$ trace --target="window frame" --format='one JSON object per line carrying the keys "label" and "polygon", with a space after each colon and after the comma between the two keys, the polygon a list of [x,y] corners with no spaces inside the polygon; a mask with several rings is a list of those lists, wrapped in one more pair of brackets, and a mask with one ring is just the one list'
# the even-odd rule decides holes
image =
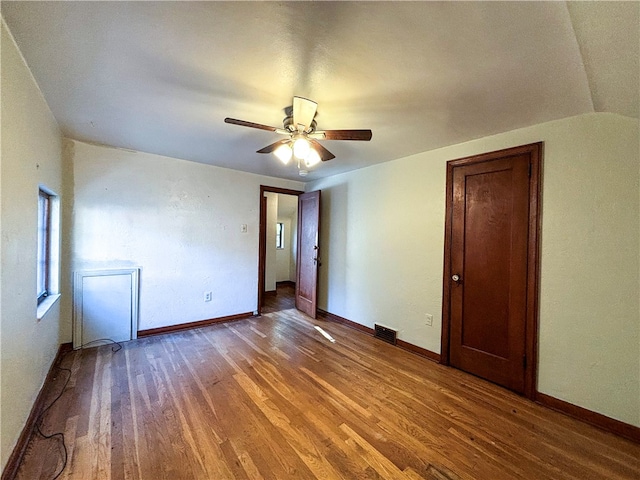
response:
{"label": "window frame", "polygon": [[[38,197],[38,209],[37,262],[37,281],[36,292],[38,306],[51,294],[51,281],[52,259],[51,255],[52,249],[52,211],[53,195],[40,187]],[[44,207],[41,207],[41,201],[44,201]],[[43,231],[41,233],[41,220],[42,222]]]}

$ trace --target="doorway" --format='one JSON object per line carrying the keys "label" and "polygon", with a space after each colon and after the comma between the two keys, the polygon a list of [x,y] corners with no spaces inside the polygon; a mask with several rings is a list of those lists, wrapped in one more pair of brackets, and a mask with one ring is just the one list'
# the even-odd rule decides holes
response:
{"label": "doorway", "polygon": [[494,382],[529,398],[534,398],[536,385],[537,347],[537,327],[540,219],[540,176],[542,160],[542,142],[447,162],[447,190],[443,292],[443,322],[441,352],[442,362]]}
{"label": "doorway", "polygon": [[297,212],[298,196],[305,192],[274,187],[260,186],[260,195],[259,269],[258,288],[258,314],[278,311],[289,308],[295,308],[295,291],[297,244]]}

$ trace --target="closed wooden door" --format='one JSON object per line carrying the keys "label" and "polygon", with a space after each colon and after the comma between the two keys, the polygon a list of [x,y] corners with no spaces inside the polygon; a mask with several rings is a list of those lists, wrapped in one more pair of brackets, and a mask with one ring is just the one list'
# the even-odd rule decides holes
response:
{"label": "closed wooden door", "polygon": [[[450,213],[449,262],[445,284],[448,289],[450,325],[449,352],[449,364],[523,394],[533,387],[526,380],[534,356],[537,283],[537,180],[539,147],[534,149],[522,147],[462,161],[450,166]],[[534,163],[536,175],[532,178]],[[535,149],[536,159],[531,158]]]}
{"label": "closed wooden door", "polygon": [[320,190],[299,195],[298,204],[298,240],[297,263],[296,296],[296,308],[316,319],[317,305],[317,278],[319,263],[319,229],[320,207]]}

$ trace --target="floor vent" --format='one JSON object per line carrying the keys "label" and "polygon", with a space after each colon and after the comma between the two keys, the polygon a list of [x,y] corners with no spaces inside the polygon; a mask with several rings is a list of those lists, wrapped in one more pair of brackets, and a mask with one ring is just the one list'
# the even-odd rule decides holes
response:
{"label": "floor vent", "polygon": [[397,331],[377,324],[375,324],[375,337],[394,345],[396,344]]}

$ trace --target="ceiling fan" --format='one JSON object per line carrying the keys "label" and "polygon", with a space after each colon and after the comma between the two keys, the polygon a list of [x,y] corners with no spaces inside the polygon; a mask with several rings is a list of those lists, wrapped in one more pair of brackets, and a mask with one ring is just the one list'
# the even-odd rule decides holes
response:
{"label": "ceiling fan", "polygon": [[369,141],[372,137],[372,130],[317,130],[315,118],[317,110],[317,103],[303,97],[293,96],[293,107],[286,110],[287,114],[283,122],[283,129],[227,117],[224,121],[226,123],[270,131],[286,136],[287,138],[280,140],[257,151],[257,153],[273,153],[286,165],[294,156],[298,163],[298,167],[302,176],[306,175],[307,171],[300,166],[309,168],[321,161],[327,161],[336,157],[317,141],[319,140],[346,140]]}

